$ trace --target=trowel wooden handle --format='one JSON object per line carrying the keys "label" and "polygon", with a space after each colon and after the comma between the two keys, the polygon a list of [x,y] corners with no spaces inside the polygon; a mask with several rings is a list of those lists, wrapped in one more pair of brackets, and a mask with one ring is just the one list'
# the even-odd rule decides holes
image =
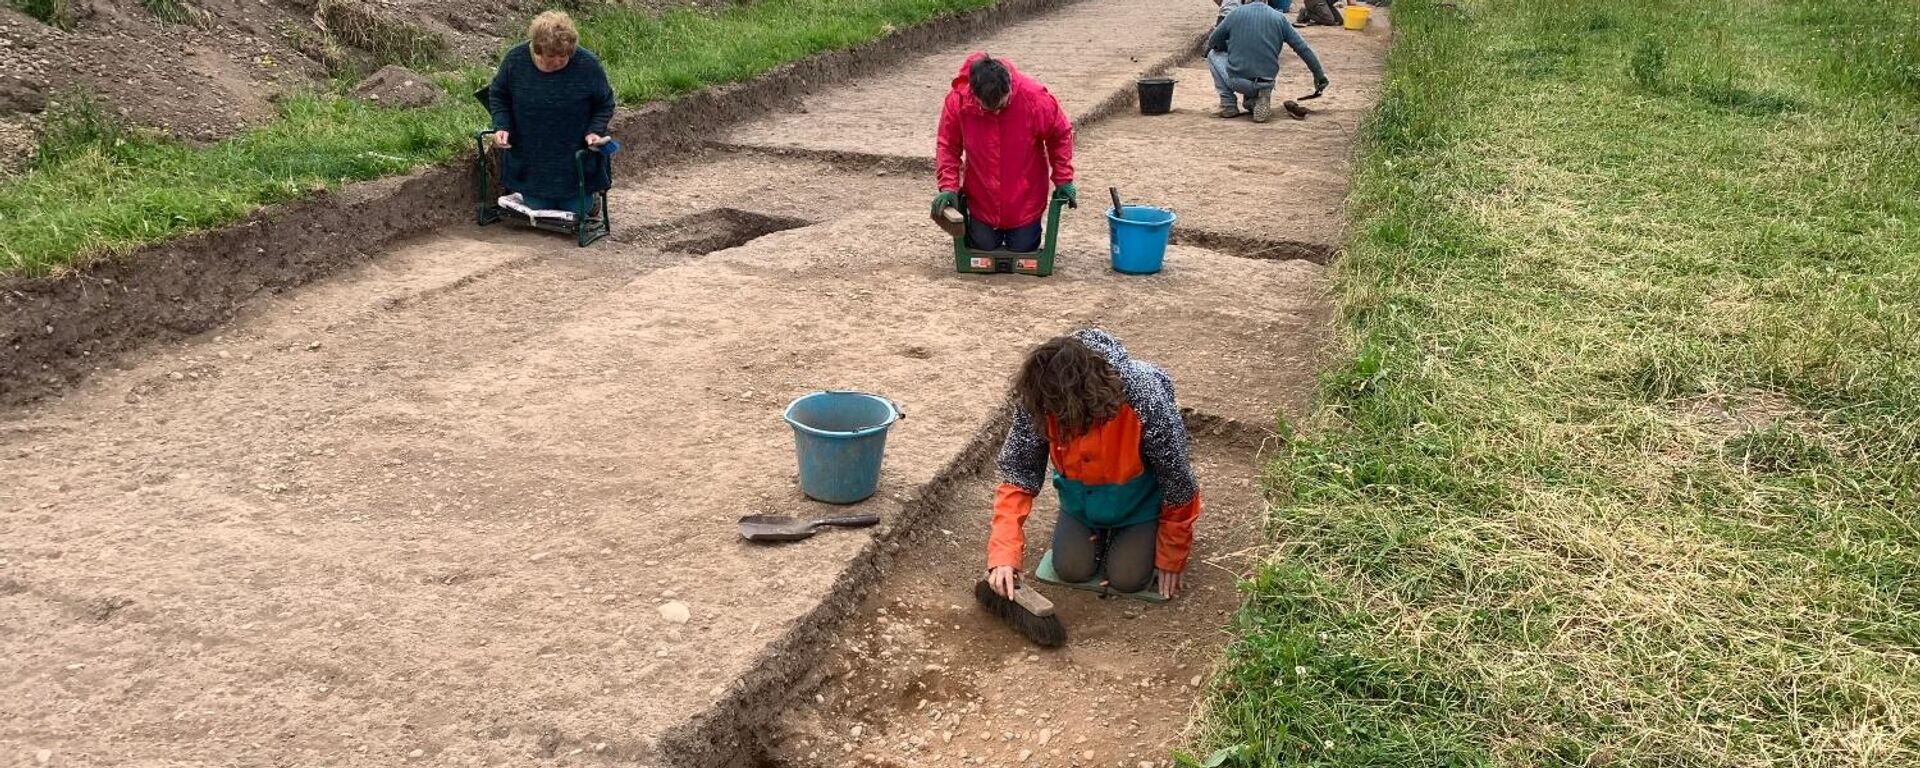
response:
{"label": "trowel wooden handle", "polygon": [[965,219],[964,215],[956,208],[950,206],[942,208],[941,215],[950,223],[962,223]]}

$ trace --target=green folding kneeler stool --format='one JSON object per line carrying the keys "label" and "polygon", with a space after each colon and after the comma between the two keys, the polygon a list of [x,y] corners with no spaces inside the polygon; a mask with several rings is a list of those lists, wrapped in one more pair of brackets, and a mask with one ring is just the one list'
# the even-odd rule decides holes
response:
{"label": "green folding kneeler stool", "polygon": [[[588,147],[583,144],[582,148],[574,153],[574,167],[578,181],[578,192],[571,222],[529,217],[523,224],[535,228],[574,236],[579,247],[586,247],[611,233],[607,188],[588,189],[588,164],[606,161],[599,146]],[[481,226],[504,220],[520,221],[518,217],[507,217],[494,197],[502,188],[490,159],[494,129],[488,128],[474,132],[476,151],[473,174],[474,179],[476,223]],[[490,84],[476,90],[472,96],[484,107],[490,106]],[[618,142],[609,141],[606,145],[608,154],[619,150]],[[606,179],[610,189],[612,169],[608,161]]]}
{"label": "green folding kneeler stool", "polygon": [[[969,246],[964,231],[952,238],[955,270],[960,273],[992,274],[997,273],[1015,273],[1043,277],[1051,274],[1054,266],[1061,209],[1070,205],[1065,199],[1051,198],[1047,207],[1041,248],[1033,252],[993,251],[974,249]],[[963,216],[967,215],[964,197],[957,206]]]}
{"label": "green folding kneeler stool", "polygon": [[1123,592],[1101,585],[1104,575],[1104,570],[1085,582],[1071,582],[1063,580],[1058,574],[1053,565],[1053,551],[1049,548],[1044,554],[1034,573],[1035,579],[1048,584],[1098,593],[1103,595],[1120,597],[1154,603],[1164,603],[1168,601],[1154,587],[1136,592]]}

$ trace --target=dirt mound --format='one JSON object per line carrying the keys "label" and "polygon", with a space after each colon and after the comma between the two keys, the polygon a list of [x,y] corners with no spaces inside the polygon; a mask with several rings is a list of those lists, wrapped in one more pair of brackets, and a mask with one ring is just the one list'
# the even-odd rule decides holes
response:
{"label": "dirt mound", "polygon": [[47,101],[47,85],[44,80],[27,78],[16,75],[8,75],[0,78],[0,115],[28,114],[41,112],[45,109]]}
{"label": "dirt mound", "polygon": [[445,93],[431,81],[410,69],[396,65],[389,65],[360,83],[350,92],[353,98],[389,106],[412,108],[430,106],[440,101]]}
{"label": "dirt mound", "polygon": [[[357,78],[391,63],[426,69],[489,61],[507,40],[524,35],[523,20],[548,6],[541,0],[472,3],[459,0],[189,0],[66,0],[47,4],[47,20],[26,15],[9,4],[0,4],[0,60],[6,61],[0,91],[0,136],[38,123],[8,114],[7,102],[18,103],[17,88],[49,96],[77,90],[97,97],[127,121],[194,142],[212,142],[274,115],[273,99],[291,90],[322,85],[330,78]],[[684,4],[690,0],[643,0],[635,5],[662,7]],[[46,98],[28,99],[29,104],[43,105]],[[17,114],[39,113],[38,105]]]}
{"label": "dirt mound", "polygon": [[[20,73],[8,73],[0,76],[0,176],[23,168],[33,151],[35,128],[39,122],[36,116],[47,107],[47,83],[42,77]],[[0,56],[7,56],[12,46],[12,40],[0,36]]]}

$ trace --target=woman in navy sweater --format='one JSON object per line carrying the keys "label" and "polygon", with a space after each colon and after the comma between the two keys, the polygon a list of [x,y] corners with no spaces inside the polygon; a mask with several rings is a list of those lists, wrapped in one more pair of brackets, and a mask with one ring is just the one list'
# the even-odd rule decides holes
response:
{"label": "woman in navy sweater", "polygon": [[[522,202],[532,209],[575,210],[580,193],[573,154],[584,147],[600,144],[615,110],[614,94],[598,58],[591,52],[578,46],[578,33],[571,19],[564,12],[548,11],[537,16],[530,25],[529,41],[510,50],[503,59],[488,90],[495,144],[504,150],[502,176],[505,187],[522,195]],[[604,180],[589,179],[588,189],[604,188]],[[604,164],[595,163],[588,172],[605,174]]]}

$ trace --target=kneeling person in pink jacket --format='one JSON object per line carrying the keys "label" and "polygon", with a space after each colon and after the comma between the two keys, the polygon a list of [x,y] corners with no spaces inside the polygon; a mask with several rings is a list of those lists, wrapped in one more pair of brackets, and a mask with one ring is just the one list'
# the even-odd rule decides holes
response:
{"label": "kneeling person in pink jacket", "polygon": [[936,146],[936,174],[939,192],[932,205],[936,217],[944,207],[958,205],[963,194],[968,215],[967,237],[970,247],[983,250],[1037,251],[1041,240],[1042,218],[1051,196],[1071,202],[1076,198],[1072,160],[1072,125],[1055,98],[1042,85],[1015,70],[1009,62],[980,53],[971,54],[953,80],[939,119]]}

